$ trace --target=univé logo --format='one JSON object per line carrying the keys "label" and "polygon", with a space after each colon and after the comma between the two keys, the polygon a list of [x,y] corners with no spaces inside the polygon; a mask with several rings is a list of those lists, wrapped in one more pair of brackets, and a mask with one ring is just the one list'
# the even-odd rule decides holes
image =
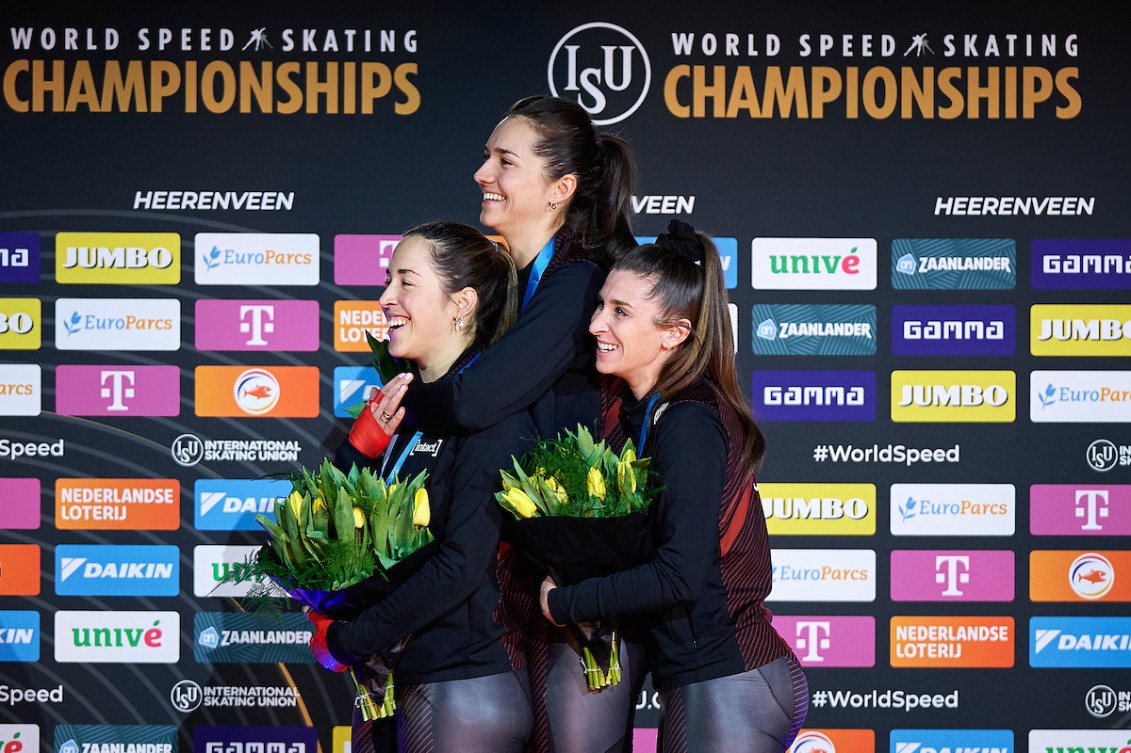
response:
{"label": "univ\u00e9 logo", "polygon": [[759,290],[811,290],[816,289],[875,290],[877,278],[877,241],[871,238],[774,238],[763,237],[752,240],[752,287]]}
{"label": "univ\u00e9 logo", "polygon": [[638,109],[646,97],[650,85],[651,71],[648,55],[640,41],[626,29],[611,23],[593,22],[576,27],[561,37],[551,54],[548,67],[549,90],[555,96],[575,101],[588,112],[596,125],[606,125],[624,120]]}
{"label": "univ\u00e9 logo", "polygon": [[126,662],[149,663],[175,663],[179,660],[180,613],[171,611],[58,611],[55,615],[55,661],[63,663],[113,663]]}

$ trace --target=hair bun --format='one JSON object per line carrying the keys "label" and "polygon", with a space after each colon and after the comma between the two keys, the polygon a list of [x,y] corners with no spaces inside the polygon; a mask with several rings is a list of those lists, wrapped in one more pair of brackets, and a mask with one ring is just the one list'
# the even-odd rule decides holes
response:
{"label": "hair bun", "polygon": [[675,252],[693,263],[701,262],[703,258],[703,248],[695,229],[690,225],[677,219],[673,219],[669,221],[668,232],[657,237],[656,244],[664,248]]}

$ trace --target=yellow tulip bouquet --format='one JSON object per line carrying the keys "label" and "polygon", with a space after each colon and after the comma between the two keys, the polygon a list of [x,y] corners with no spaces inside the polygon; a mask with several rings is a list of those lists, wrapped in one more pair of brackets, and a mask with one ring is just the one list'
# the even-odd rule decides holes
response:
{"label": "yellow tulip bouquet", "polygon": [[[260,514],[256,521],[270,534],[270,540],[245,567],[238,568],[239,580],[266,578],[300,603],[334,619],[350,619],[381,600],[419,568],[436,547],[429,528],[430,512],[425,471],[405,482],[389,483],[368,469],[351,468],[347,475],[326,460],[315,473],[304,470],[292,478],[293,490],[289,497],[276,503],[274,520]],[[363,664],[350,670],[358,694],[356,701],[367,721],[389,716],[395,709],[391,668],[408,638],[381,653],[367,658]],[[248,598],[254,602],[272,594],[254,588]]]}
{"label": "yellow tulip bouquet", "polygon": [[[513,472],[501,470],[502,488],[495,496],[499,504],[514,515],[515,523],[508,526],[507,537],[519,550],[539,563],[561,586],[635,567],[651,558],[651,522],[647,512],[660,488],[651,482],[648,458],[637,458],[630,439],[618,455],[604,440],[595,442],[589,430],[579,425],[577,431],[539,442],[522,460],[513,459]],[[619,683],[621,673],[616,625],[595,623],[568,626],[580,646],[580,658],[590,691]]]}

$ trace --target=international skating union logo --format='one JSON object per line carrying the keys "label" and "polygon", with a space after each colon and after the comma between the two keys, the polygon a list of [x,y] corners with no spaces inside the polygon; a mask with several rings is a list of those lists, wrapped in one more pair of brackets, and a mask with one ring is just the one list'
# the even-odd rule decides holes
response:
{"label": "international skating union logo", "polygon": [[280,396],[280,390],[278,380],[268,370],[255,368],[245,371],[236,379],[234,389],[234,397],[239,407],[247,413],[253,415],[263,415],[271,411],[278,403]]}
{"label": "international skating union logo", "polygon": [[1114,568],[1108,559],[1097,553],[1087,553],[1081,555],[1074,560],[1069,570],[1070,584],[1075,593],[1084,599],[1093,600],[1101,599],[1109,593],[1112,587],[1114,579]]}
{"label": "international skating union logo", "polygon": [[548,67],[549,84],[552,95],[575,101],[587,111],[596,125],[606,125],[626,119],[639,108],[648,93],[651,75],[649,58],[641,42],[625,28],[610,23],[594,22],[576,27],[563,36],[551,54]]}

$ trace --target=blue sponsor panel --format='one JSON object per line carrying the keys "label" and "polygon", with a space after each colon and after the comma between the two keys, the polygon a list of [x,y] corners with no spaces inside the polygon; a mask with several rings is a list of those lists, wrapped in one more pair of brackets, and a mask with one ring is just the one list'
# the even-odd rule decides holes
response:
{"label": "blue sponsor panel", "polygon": [[1031,667],[1040,668],[1131,668],[1131,617],[1032,617],[1029,624],[1029,662]]}
{"label": "blue sponsor panel", "polygon": [[1034,239],[1031,244],[1032,255],[1031,282],[1033,288],[1042,290],[1131,290],[1131,239]]}
{"label": "blue sponsor panel", "polygon": [[757,420],[784,421],[829,421],[833,422],[874,421],[876,409],[876,375],[870,371],[754,371],[752,379],[752,388],[754,411]]}
{"label": "blue sponsor panel", "polygon": [[[709,236],[719,252],[724,275],[724,284],[727,289],[733,289],[737,287],[737,274],[738,242],[736,237]],[[642,245],[656,242],[657,236],[635,236],[637,243]]]}
{"label": "blue sponsor panel", "polygon": [[754,353],[760,355],[774,355],[866,356],[876,354],[876,306],[854,304],[834,305],[760,304],[754,306],[752,315],[753,329],[752,344]]}
{"label": "blue sponsor panel", "polygon": [[38,662],[40,657],[40,612],[29,610],[0,610],[0,662]]}
{"label": "blue sponsor panel", "polygon": [[279,479],[197,479],[194,484],[194,516],[196,528],[200,530],[246,530],[263,531],[256,521],[257,514],[264,514],[273,520],[276,500],[287,498],[293,487],[290,481]]}
{"label": "blue sponsor panel", "polygon": [[890,734],[890,753],[957,753],[964,750],[973,753],[1015,753],[1013,730],[977,729],[893,729]]}
{"label": "blue sponsor panel", "polygon": [[915,290],[946,289],[951,290],[996,289],[1009,290],[1016,288],[1016,242],[1012,239],[894,239],[892,245],[892,285],[894,289]]}
{"label": "blue sponsor panel", "polygon": [[34,283],[40,281],[41,271],[41,251],[40,238],[37,233],[19,232],[1,232],[0,237],[0,283]]}
{"label": "blue sponsor panel", "polygon": [[306,664],[315,661],[308,645],[313,634],[311,624],[302,613],[290,612],[267,616],[260,616],[250,613],[198,612],[194,616],[194,657],[198,663],[209,664],[236,663],[263,664],[287,663]]}
{"label": "blue sponsor panel", "polygon": [[84,751],[135,750],[151,753],[178,753],[178,734],[177,727],[169,725],[57,724],[54,729],[54,741],[56,753],[84,753]]}
{"label": "blue sponsor panel", "polygon": [[318,753],[318,728],[305,726],[198,726],[193,730],[193,753],[217,753],[224,750],[230,753],[260,751],[284,751],[288,753]]}
{"label": "blue sponsor panel", "polygon": [[84,596],[177,596],[180,590],[179,548],[171,545],[71,545],[63,544],[55,548],[55,589],[57,595]]}
{"label": "blue sponsor panel", "polygon": [[896,305],[892,309],[892,352],[896,355],[930,356],[935,355],[995,356],[1014,355],[1016,348],[1016,315],[1014,307],[1007,305],[929,306]]}
{"label": "blue sponsor panel", "polygon": [[341,418],[349,418],[357,414],[351,414],[348,409],[355,407],[360,408],[373,392],[383,386],[380,377],[376,369],[372,367],[335,367],[334,372],[334,415]]}

